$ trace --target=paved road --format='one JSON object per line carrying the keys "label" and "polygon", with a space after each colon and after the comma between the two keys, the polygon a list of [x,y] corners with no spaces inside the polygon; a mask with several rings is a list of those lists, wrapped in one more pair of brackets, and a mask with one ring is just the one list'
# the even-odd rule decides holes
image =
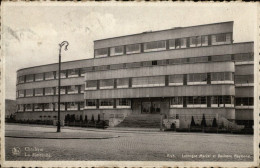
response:
{"label": "paved road", "polygon": [[[83,136],[89,134],[96,137],[103,137],[110,136],[118,138],[98,139],[41,139],[19,138],[12,138],[8,137],[5,139],[6,149],[6,160],[86,160],[126,160],[133,161],[137,160],[142,161],[146,160],[153,161],[253,161],[253,135],[247,135],[215,134],[191,133],[161,132],[130,131],[104,130],[93,130],[77,129],[61,129],[68,135],[73,135],[78,134]],[[6,125],[6,134],[17,134],[19,131],[19,135],[31,133],[42,134],[51,133],[55,134],[56,128],[54,127],[25,126],[21,125]]]}

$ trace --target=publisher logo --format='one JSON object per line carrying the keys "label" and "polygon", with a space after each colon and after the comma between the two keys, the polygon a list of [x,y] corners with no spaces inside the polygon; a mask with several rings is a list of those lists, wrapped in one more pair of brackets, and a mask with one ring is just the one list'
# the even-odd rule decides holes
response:
{"label": "publisher logo", "polygon": [[20,155],[21,153],[21,149],[19,147],[16,147],[12,148],[12,154],[15,155]]}

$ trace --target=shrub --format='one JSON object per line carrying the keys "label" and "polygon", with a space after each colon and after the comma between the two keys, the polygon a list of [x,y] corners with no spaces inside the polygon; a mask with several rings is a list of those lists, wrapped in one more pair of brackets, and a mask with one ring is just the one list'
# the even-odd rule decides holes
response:
{"label": "shrub", "polygon": [[215,117],[214,118],[212,123],[212,127],[217,127],[218,125],[217,126],[217,121]]}
{"label": "shrub", "polygon": [[100,114],[98,114],[98,119],[97,121],[99,124],[100,120]]}
{"label": "shrub", "polygon": [[192,117],[190,126],[192,127],[196,126],[193,115]]}
{"label": "shrub", "polygon": [[201,123],[202,128],[203,127],[207,127],[205,116],[203,113],[203,115]]}
{"label": "shrub", "polygon": [[92,122],[96,121],[94,119],[94,115],[92,113],[91,122]]}

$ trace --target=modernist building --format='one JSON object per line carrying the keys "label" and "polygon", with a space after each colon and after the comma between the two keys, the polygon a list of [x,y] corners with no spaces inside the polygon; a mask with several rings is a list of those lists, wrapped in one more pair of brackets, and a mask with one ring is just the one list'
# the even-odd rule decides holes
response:
{"label": "modernist building", "polygon": [[[233,21],[220,23],[186,27],[180,27],[167,30],[146,32],[137,34],[98,40],[94,41],[94,58],[67,62],[62,63],[61,87],[61,118],[68,114],[75,114],[77,119],[81,116],[91,118],[92,114],[96,119],[98,114],[106,120],[113,120],[119,118],[119,122],[126,121],[131,124],[131,116],[136,116],[140,119],[147,120],[154,118],[159,120],[161,115],[162,117],[180,119],[180,127],[188,127],[192,115],[198,123],[204,113],[208,121],[221,117],[240,125],[253,126],[254,80],[254,63],[253,42],[239,43],[233,43]],[[35,120],[48,119],[55,119],[57,115],[57,76],[58,64],[46,65],[21,69],[17,73],[17,109],[16,118],[23,120],[31,119]]]}

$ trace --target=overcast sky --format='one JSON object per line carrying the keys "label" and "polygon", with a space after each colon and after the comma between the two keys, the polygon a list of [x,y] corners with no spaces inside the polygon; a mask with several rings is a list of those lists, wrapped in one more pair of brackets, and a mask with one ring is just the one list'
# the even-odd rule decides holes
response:
{"label": "overcast sky", "polygon": [[153,31],[167,29],[175,27],[180,27],[206,24],[229,21],[234,21],[234,42],[254,41],[254,29],[256,25],[256,4],[242,3],[226,3],[218,4],[214,3],[199,5],[196,3],[176,3],[173,5],[168,4],[162,5],[151,3],[147,4],[139,3],[117,6],[111,3],[105,6],[100,3],[86,3],[83,7],[81,2],[77,5],[70,6],[67,2],[67,6],[50,5],[46,6],[46,3],[29,3],[32,5],[18,5],[18,3],[10,3],[17,5],[15,6],[5,3],[4,10],[1,9],[3,18],[2,24],[3,36],[2,46],[4,50],[3,54],[5,57],[6,85],[6,98],[11,99],[15,99],[16,73],[17,69],[45,64],[56,63],[58,60],[58,44],[66,39],[70,44],[67,51],[62,53],[62,61],[66,61],[90,58],[93,58],[93,40],[125,35],[153,30]]}

